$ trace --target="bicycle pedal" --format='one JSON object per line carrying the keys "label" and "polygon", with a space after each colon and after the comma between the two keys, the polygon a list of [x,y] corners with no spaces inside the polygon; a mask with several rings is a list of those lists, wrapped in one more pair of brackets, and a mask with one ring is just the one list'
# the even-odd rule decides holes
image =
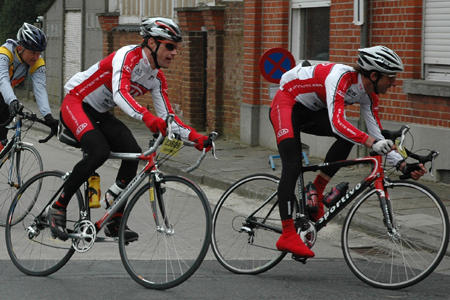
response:
{"label": "bicycle pedal", "polygon": [[302,263],[302,264],[306,264],[307,258],[305,257],[300,257],[293,254],[292,256],[292,260],[293,258],[294,260]]}

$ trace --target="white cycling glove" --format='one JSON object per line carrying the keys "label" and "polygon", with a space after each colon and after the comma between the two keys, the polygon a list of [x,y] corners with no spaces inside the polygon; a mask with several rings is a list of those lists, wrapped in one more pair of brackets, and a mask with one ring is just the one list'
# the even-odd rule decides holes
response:
{"label": "white cycling glove", "polygon": [[382,155],[386,155],[390,150],[391,152],[391,147],[393,144],[394,143],[390,140],[380,140],[376,139],[372,145],[372,150],[376,152],[377,154]]}

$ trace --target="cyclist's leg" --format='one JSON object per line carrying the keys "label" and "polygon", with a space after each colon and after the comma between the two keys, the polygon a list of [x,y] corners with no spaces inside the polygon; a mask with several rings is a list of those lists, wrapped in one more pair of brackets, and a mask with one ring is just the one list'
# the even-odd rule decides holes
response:
{"label": "cyclist's leg", "polygon": [[[340,137],[333,133],[331,124],[329,118],[327,109],[323,109],[318,111],[314,111],[308,110],[308,113],[303,115],[308,120],[308,124],[314,125],[304,128],[303,132],[320,136],[336,137],[336,140],[327,152],[324,162],[334,162],[347,159],[354,144]],[[313,183],[319,196],[319,209],[316,213],[311,213],[310,216],[313,221],[319,220],[324,214],[324,206],[322,201],[323,197],[323,193],[327,185],[333,176],[340,170],[337,168],[319,172]]]}
{"label": "cyclist's leg", "polygon": [[[6,122],[9,118],[10,117],[9,108],[7,104],[5,103],[4,99],[0,93],[0,122]],[[4,127],[2,128],[0,128],[0,141],[6,139],[7,139],[7,134],[8,130]],[[1,148],[0,150],[1,152]]]}
{"label": "cyclist's leg", "polygon": [[[100,129],[103,133],[110,147],[111,151],[125,153],[141,153],[142,151],[131,131],[124,123],[111,114],[107,114],[106,118],[100,121],[99,126]],[[139,161],[135,160],[122,160],[116,179],[124,182],[127,184],[135,177],[138,167]]]}
{"label": "cyclist's leg", "polygon": [[89,176],[108,159],[110,152],[109,146],[103,134],[99,129],[95,118],[84,110],[81,101],[69,94],[65,98],[61,107],[61,116],[64,124],[75,136],[80,142],[82,148],[86,154],[81,161],[76,164],[60,196],[49,211],[49,217],[52,221],[50,227],[53,233],[63,240],[68,238],[65,228],[65,222],[66,218],[65,211],[70,200],[75,193],[84,182],[88,180]]}
{"label": "cyclist's leg", "polygon": [[[111,114],[108,113],[103,115],[98,124],[100,129],[103,133],[111,149],[111,151],[125,153],[141,153],[142,151],[132,133],[124,123]],[[139,161],[137,160],[122,160],[116,179],[116,181],[121,181],[128,185],[135,176],[137,172]],[[112,237],[118,237],[119,229],[126,203],[125,201],[116,213],[106,225],[105,230],[105,235]],[[125,230],[125,239],[128,241],[134,241],[140,238],[138,234],[127,227]]]}
{"label": "cyclist's leg", "polygon": [[295,193],[295,186],[301,170],[302,164],[302,147],[300,137],[300,128],[303,121],[301,117],[302,106],[287,92],[279,91],[276,95],[272,104],[270,112],[270,119],[274,128],[277,139],[278,148],[282,164],[281,176],[278,189],[280,218],[281,217],[283,229],[282,233],[276,244],[277,248],[281,251],[294,253],[295,255],[305,257],[313,257],[314,253],[303,243],[296,231],[292,216],[292,206],[296,200]]}

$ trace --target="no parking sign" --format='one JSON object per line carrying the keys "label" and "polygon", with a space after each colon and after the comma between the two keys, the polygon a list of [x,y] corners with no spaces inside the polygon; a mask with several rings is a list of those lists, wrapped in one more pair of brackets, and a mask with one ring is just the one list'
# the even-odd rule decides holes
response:
{"label": "no parking sign", "polygon": [[259,63],[259,67],[261,75],[268,81],[272,83],[279,83],[282,76],[285,72],[291,69],[295,66],[295,60],[291,53],[287,50],[283,48],[273,48],[266,51],[261,57]]}

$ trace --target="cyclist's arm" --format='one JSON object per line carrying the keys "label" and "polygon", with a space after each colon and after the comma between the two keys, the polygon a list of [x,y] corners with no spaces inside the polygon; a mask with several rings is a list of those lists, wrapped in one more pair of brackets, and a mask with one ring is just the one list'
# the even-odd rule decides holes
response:
{"label": "cyclist's arm", "polygon": [[183,123],[179,117],[175,115],[169,100],[167,90],[168,92],[168,87],[166,79],[164,73],[161,71],[159,71],[157,77],[158,86],[152,89],[151,93],[156,114],[161,118],[165,120],[168,114],[174,114],[175,117],[172,123],[172,128],[173,132],[179,134],[183,140],[189,140],[189,135],[194,129],[190,127]]}
{"label": "cyclist's arm", "polygon": [[[374,93],[364,98],[364,99],[360,104],[362,114],[364,118],[367,128],[368,132],[370,136],[367,141],[367,144],[372,143],[376,139],[382,140],[386,138],[381,134],[382,127],[378,113],[379,109],[378,104],[379,104],[379,100],[378,96]],[[395,151],[391,151],[386,155],[386,159],[389,165],[396,166],[398,162],[402,159],[401,155]],[[371,144],[367,147],[371,148]]]}
{"label": "cyclist's arm", "polygon": [[[148,110],[137,102],[130,93],[131,80],[131,76],[133,69],[136,64],[136,55],[143,53],[143,49],[134,49],[134,51],[124,51],[127,49],[121,48],[116,54],[112,62],[113,75],[112,79],[112,83],[114,102],[126,113],[132,117],[141,121],[143,120],[144,114],[151,114]],[[159,70],[154,70],[150,73],[155,73],[155,78],[152,84],[147,85],[147,89],[151,91],[152,98],[157,116],[163,119],[169,114],[174,114],[173,110],[168,99],[167,88],[167,82],[164,73]],[[172,124],[173,133],[179,133],[182,139],[188,140],[189,134],[193,129],[187,126],[176,116]]]}
{"label": "cyclist's arm", "polygon": [[346,72],[340,76],[332,75],[328,76],[325,82],[328,112],[333,132],[342,138],[359,145],[364,145],[369,136],[368,134],[360,130],[347,121],[345,114],[345,102],[344,97],[348,89],[357,78],[352,78],[352,76],[356,76],[351,72]]}
{"label": "cyclist's arm", "polygon": [[49,105],[48,96],[46,89],[46,69],[44,60],[41,57],[30,70],[32,82],[33,82],[33,89],[37,104],[38,104],[39,110],[42,116],[44,117],[49,114],[51,114],[51,110]]}
{"label": "cyclist's arm", "polygon": [[11,62],[9,57],[8,56],[4,51],[10,51],[5,48],[6,47],[1,47],[0,50],[0,92],[2,95],[4,99],[5,103],[9,105],[11,101],[16,99],[13,89],[11,85],[10,77],[9,72],[9,66]]}
{"label": "cyclist's arm", "polygon": [[130,93],[130,90],[132,86],[131,77],[131,73],[137,62],[140,58],[136,49],[124,48],[118,50],[112,60],[112,89],[114,102],[128,115],[142,122],[144,114],[149,113],[147,109],[139,104]]}

